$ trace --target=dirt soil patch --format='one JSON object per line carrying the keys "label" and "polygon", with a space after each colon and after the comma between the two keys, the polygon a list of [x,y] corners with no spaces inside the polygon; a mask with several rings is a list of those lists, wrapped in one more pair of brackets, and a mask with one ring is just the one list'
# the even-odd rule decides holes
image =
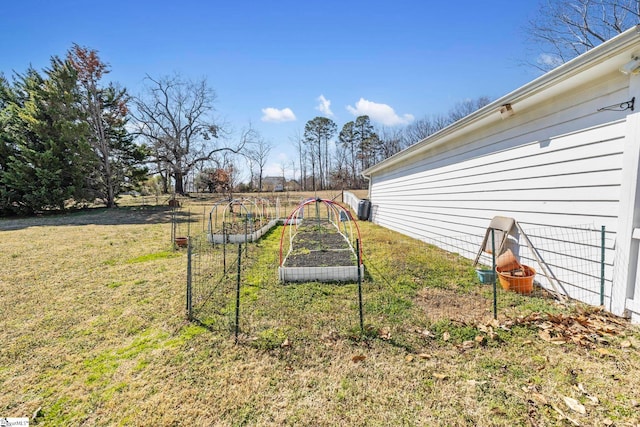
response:
{"label": "dirt soil patch", "polygon": [[438,288],[423,288],[418,294],[415,300],[417,305],[424,309],[425,314],[432,323],[444,319],[448,319],[463,323],[475,323],[480,319],[491,319],[493,315],[492,301],[479,294],[471,292],[461,292],[453,290]]}
{"label": "dirt soil patch", "polygon": [[285,267],[313,267],[336,266],[346,266],[355,265],[355,261],[349,244],[342,235],[328,227],[314,226],[313,227],[301,228],[295,236],[292,243],[293,249],[285,261]]}

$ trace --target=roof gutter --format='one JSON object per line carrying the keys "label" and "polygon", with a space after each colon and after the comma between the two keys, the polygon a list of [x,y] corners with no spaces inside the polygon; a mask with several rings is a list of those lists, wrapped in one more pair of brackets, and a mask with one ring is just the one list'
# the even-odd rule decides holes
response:
{"label": "roof gutter", "polygon": [[617,55],[623,50],[637,44],[640,37],[640,24],[628,30],[566,63],[550,71],[536,79],[433,134],[388,158],[362,172],[362,176],[369,180],[372,174],[378,171],[386,169],[415,155],[431,149],[447,142],[455,137],[492,123],[501,121],[500,108],[507,104],[513,105],[525,99],[538,95],[544,98],[544,92],[574,77],[580,73],[599,64]]}

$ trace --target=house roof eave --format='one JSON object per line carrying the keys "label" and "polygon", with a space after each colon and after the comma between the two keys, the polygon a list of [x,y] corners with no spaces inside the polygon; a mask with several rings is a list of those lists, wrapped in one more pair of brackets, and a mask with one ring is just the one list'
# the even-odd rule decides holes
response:
{"label": "house roof eave", "polygon": [[[469,132],[502,120],[499,109],[506,104],[510,104],[514,109],[519,112],[533,104],[543,102],[570,88],[583,84],[586,80],[618,69],[631,58],[628,51],[639,48],[640,36],[640,24],[606,42],[548,72],[534,80],[483,107],[475,112],[461,119],[362,172],[363,176],[368,179],[375,173],[393,166],[415,155],[446,143]],[[640,54],[634,50],[633,54]]]}

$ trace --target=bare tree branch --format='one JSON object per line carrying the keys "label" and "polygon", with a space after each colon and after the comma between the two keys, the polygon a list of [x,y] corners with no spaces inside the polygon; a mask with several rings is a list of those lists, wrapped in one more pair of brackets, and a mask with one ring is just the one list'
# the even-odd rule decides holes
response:
{"label": "bare tree branch", "polygon": [[184,193],[184,178],[196,165],[211,159],[217,152],[226,151],[238,153],[245,143],[241,141],[234,147],[216,145],[216,141],[221,131],[221,127],[213,116],[216,93],[209,88],[205,79],[193,82],[176,75],[155,79],[147,75],[146,79],[149,83],[145,95],[133,99],[134,109],[131,114],[137,124],[137,135],[144,139],[155,156],[158,171],[166,167],[170,176],[174,178],[176,193]]}
{"label": "bare tree branch", "polygon": [[525,31],[529,35],[530,53],[536,58],[526,63],[543,71],[547,71],[593,48],[632,27],[640,22],[640,0],[541,0],[538,16],[530,21]]}

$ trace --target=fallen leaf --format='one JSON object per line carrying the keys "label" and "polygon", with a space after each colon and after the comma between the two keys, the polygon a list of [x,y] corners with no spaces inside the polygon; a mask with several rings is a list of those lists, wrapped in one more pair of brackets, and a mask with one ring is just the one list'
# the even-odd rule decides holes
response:
{"label": "fallen leaf", "polygon": [[427,353],[421,353],[417,356],[420,357],[422,359],[431,359],[432,357],[432,355]]}
{"label": "fallen leaf", "polygon": [[575,399],[568,397],[564,396],[563,399],[564,401],[570,409],[583,415],[586,414],[586,408],[579,402]]}
{"label": "fallen leaf", "polygon": [[620,343],[620,346],[623,348],[629,348],[633,346],[629,340],[625,340]]}
{"label": "fallen leaf", "polygon": [[290,342],[288,338],[284,338],[286,339],[282,342],[281,347],[284,348],[289,347],[291,346]]}
{"label": "fallen leaf", "polygon": [[544,330],[548,330],[553,328],[553,324],[552,324],[549,322],[543,322],[539,324],[538,323],[538,327]]}
{"label": "fallen leaf", "polygon": [[470,349],[474,347],[475,346],[474,341],[468,340],[463,342],[462,347],[465,349]]}
{"label": "fallen leaf", "polygon": [[540,405],[544,406],[548,404],[548,399],[543,395],[539,393],[535,392],[531,392],[530,396],[534,402]]}
{"label": "fallen leaf", "polygon": [[591,404],[597,405],[599,404],[599,400],[596,396],[586,395],[586,397],[593,403]]}
{"label": "fallen leaf", "polygon": [[433,375],[436,379],[445,380],[449,378],[448,375],[439,373],[434,373]]}
{"label": "fallen leaf", "polygon": [[523,345],[529,345],[533,343],[533,341],[531,340],[525,340],[523,343]]}
{"label": "fallen leaf", "polygon": [[488,382],[485,380],[481,381],[473,380],[467,380],[467,383],[472,386],[477,386],[486,384]]}
{"label": "fallen leaf", "polygon": [[405,358],[406,361],[408,362],[412,362],[414,360],[414,356],[411,355],[407,355]]}
{"label": "fallen leaf", "polygon": [[445,331],[446,332],[444,332],[442,337],[443,341],[448,341],[450,338],[450,333]]}
{"label": "fallen leaf", "polygon": [[549,342],[551,341],[551,336],[549,330],[540,330],[538,334],[540,338],[541,338],[546,341]]}
{"label": "fallen leaf", "polygon": [[426,338],[435,338],[435,335],[430,331],[426,329],[425,329],[421,331],[420,330],[420,334]]}
{"label": "fallen leaf", "polygon": [[477,335],[475,338],[475,342],[481,345],[485,344],[486,342],[486,337],[481,335]]}
{"label": "fallen leaf", "polygon": [[506,415],[506,414],[503,409],[496,407],[494,407],[490,410],[492,414],[497,415]]}
{"label": "fallen leaf", "polygon": [[379,335],[380,338],[384,340],[390,340],[391,338],[391,333],[389,329],[385,327],[380,330],[378,335]]}
{"label": "fallen leaf", "polygon": [[576,426],[580,426],[580,424],[576,421],[567,416],[565,413],[556,406],[553,404],[551,404],[551,407],[560,415],[562,419],[565,419],[569,421],[574,425]]}
{"label": "fallen leaf", "polygon": [[596,351],[602,356],[613,356],[613,355],[609,350],[602,348],[597,348]]}
{"label": "fallen leaf", "polygon": [[352,357],[352,361],[358,363],[356,362],[361,362],[365,360],[366,358],[366,356],[362,355],[356,355]]}

